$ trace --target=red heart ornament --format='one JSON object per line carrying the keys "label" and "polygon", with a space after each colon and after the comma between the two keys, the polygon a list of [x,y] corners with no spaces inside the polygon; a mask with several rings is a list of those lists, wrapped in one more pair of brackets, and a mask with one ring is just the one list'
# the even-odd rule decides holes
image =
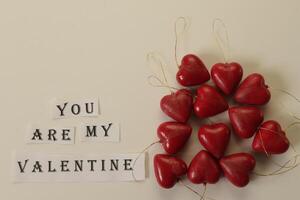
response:
{"label": "red heart ornament", "polygon": [[254,157],[250,154],[246,153],[237,153],[221,158],[219,162],[222,169],[226,178],[237,187],[242,187],[246,186],[249,182],[249,175],[254,168],[256,163],[256,161]]}
{"label": "red heart ornament", "polygon": [[165,122],[161,124],[160,125],[157,130],[157,134],[163,147],[166,152],[170,154],[174,154],[181,150],[191,135],[192,129],[190,125],[182,123],[176,122]]}
{"label": "red heart ornament", "polygon": [[217,162],[207,151],[203,150],[201,150],[192,160],[188,168],[188,170],[187,174],[188,178],[192,183],[199,184],[204,183],[202,184],[211,183],[215,183],[218,181],[221,174],[221,171]]}
{"label": "red heart ornament", "polygon": [[228,109],[228,104],[224,97],[217,92],[214,88],[208,85],[204,84],[198,88],[197,93],[196,99],[194,105],[194,111],[195,113],[198,117],[203,118],[213,116],[224,111]]}
{"label": "red heart ornament", "polygon": [[259,74],[255,73],[254,73],[250,75],[240,84],[240,85],[235,94],[234,98],[236,102],[246,104],[257,105],[261,105],[265,104],[270,100],[271,96],[269,89],[268,91],[268,87],[265,83],[263,76]]}
{"label": "red heart ornament", "polygon": [[219,158],[223,156],[226,149],[228,145],[230,137],[230,130],[226,124],[222,123],[217,123],[215,124],[209,125],[205,125],[200,128],[198,132],[198,138],[200,142],[204,147],[207,150],[215,157],[219,159]]}
{"label": "red heart ornament", "polygon": [[183,176],[187,171],[187,167],[184,161],[178,158],[168,155],[161,154],[157,154],[154,158],[154,169],[156,178],[160,186],[164,188],[170,188],[174,186],[178,180],[180,176]]}
{"label": "red heart ornament", "polygon": [[163,112],[170,117],[179,122],[185,123],[189,118],[192,110],[193,100],[192,93],[188,90],[184,89],[180,89],[174,93],[172,93],[163,97],[160,102],[160,106]]}
{"label": "red heart ornament", "polygon": [[261,110],[255,107],[251,106],[236,106],[238,107],[233,107],[229,108],[228,112],[231,123],[235,133],[240,137],[243,138],[249,138],[253,136],[259,126],[263,121],[264,118],[263,113]]}
{"label": "red heart ornament", "polygon": [[278,122],[271,120],[264,122],[260,127],[257,132],[252,143],[252,147],[254,151],[259,152],[270,154],[279,154],[283,153],[287,151],[289,147],[289,141],[286,136],[285,132],[282,130],[280,125]]}
{"label": "red heart ornament", "polygon": [[203,83],[208,81],[210,79],[210,75],[207,69],[203,63],[197,56],[192,54],[187,54],[189,55],[185,55],[182,59],[181,64],[177,73],[176,76],[177,81],[183,86],[192,86],[199,85]]}
{"label": "red heart ornament", "polygon": [[212,79],[213,81],[219,89],[227,95],[232,94],[240,82],[242,78],[243,74],[243,70],[240,64],[233,62],[231,63],[218,63],[212,66],[211,73]]}

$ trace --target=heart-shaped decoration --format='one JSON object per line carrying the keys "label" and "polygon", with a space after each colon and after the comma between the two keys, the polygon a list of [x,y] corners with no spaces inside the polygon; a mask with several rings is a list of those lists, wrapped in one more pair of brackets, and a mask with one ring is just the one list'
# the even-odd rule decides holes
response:
{"label": "heart-shaped decoration", "polygon": [[278,122],[271,120],[264,122],[260,127],[257,132],[252,143],[252,147],[254,151],[269,154],[279,154],[283,153],[287,151],[289,147],[289,141],[285,133],[281,128],[280,124]]}
{"label": "heart-shaped decoration", "polygon": [[207,151],[203,150],[201,150],[192,160],[189,166],[187,174],[188,178],[192,183],[199,184],[204,183],[202,184],[211,183],[216,183],[219,179],[221,172],[220,168],[217,162]]}
{"label": "heart-shaped decoration", "polygon": [[158,127],[157,132],[158,137],[160,140],[165,151],[170,154],[174,154],[181,150],[191,135],[192,129],[190,125],[182,123],[176,122],[164,122]]}
{"label": "heart-shaped decoration", "polygon": [[265,83],[263,76],[259,74],[255,73],[254,73],[250,75],[240,84],[240,85],[235,94],[234,98],[236,102],[245,104],[258,105],[263,105],[270,101],[271,95],[269,89],[268,91],[268,87]]}
{"label": "heart-shaped decoration", "polygon": [[233,107],[229,108],[228,112],[231,123],[235,133],[240,137],[243,138],[249,138],[253,136],[259,126],[263,121],[264,118],[263,113],[261,110],[253,106],[236,106],[238,107]]}
{"label": "heart-shaped decoration", "polygon": [[256,161],[254,157],[250,154],[246,153],[237,153],[221,158],[219,162],[226,178],[237,187],[242,187],[246,186],[249,182],[249,175],[252,171],[256,165]]}
{"label": "heart-shaped decoration", "polygon": [[226,149],[228,145],[230,137],[230,130],[226,124],[222,123],[217,123],[215,124],[209,125],[205,125],[200,128],[198,132],[198,137],[200,142],[206,150],[207,150],[215,157],[219,159],[219,158],[223,156]]}
{"label": "heart-shaped decoration", "polygon": [[197,116],[201,118],[203,118],[213,116],[224,111],[228,109],[228,104],[224,97],[220,94],[212,87],[208,85],[204,84],[198,88],[197,93],[196,99],[194,105],[194,111]]}
{"label": "heart-shaped decoration", "polygon": [[185,123],[189,118],[192,110],[193,100],[192,93],[188,90],[184,89],[180,89],[174,93],[172,93],[163,97],[160,102],[160,106],[163,112],[170,117],[179,122]]}
{"label": "heart-shaped decoration", "polygon": [[218,63],[212,66],[211,73],[212,79],[213,81],[219,89],[227,95],[228,95],[233,93],[240,82],[242,78],[243,74],[243,70],[240,64],[236,63],[237,62],[233,62],[231,63]]}
{"label": "heart-shaped decoration", "polygon": [[181,64],[177,73],[176,76],[177,81],[183,86],[192,86],[199,85],[203,83],[208,81],[210,79],[210,75],[207,69],[203,63],[197,56],[192,54],[187,54],[189,55],[185,55],[182,59]]}
{"label": "heart-shaped decoration", "polygon": [[187,170],[187,166],[184,161],[178,158],[169,155],[161,154],[156,154],[154,158],[154,169],[156,178],[160,186],[164,188],[170,188],[174,186],[180,177],[186,174]]}

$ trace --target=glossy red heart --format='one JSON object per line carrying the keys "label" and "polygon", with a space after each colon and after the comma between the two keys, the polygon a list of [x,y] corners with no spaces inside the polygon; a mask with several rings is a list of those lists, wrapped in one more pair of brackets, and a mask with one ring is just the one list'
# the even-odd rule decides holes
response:
{"label": "glossy red heart", "polygon": [[156,154],[154,158],[154,169],[156,178],[160,186],[164,188],[170,188],[174,186],[180,177],[186,174],[187,170],[187,166],[184,161],[178,158],[169,155],[161,154]]}
{"label": "glossy red heart", "polygon": [[178,82],[179,83],[183,86],[192,86],[199,85],[203,83],[208,81],[210,79],[210,75],[207,69],[201,60],[197,56],[192,54],[187,54],[189,55],[185,55],[182,59],[181,64],[177,73],[176,78]]}
{"label": "glossy red heart", "polygon": [[249,174],[251,173],[255,166],[256,162],[255,158],[250,154],[246,153],[238,153],[230,155],[221,158],[219,162],[226,178],[236,186],[238,187],[242,187],[246,186],[249,182]]}
{"label": "glossy red heart", "polygon": [[231,123],[235,133],[240,137],[243,138],[249,138],[253,136],[259,126],[263,121],[264,118],[263,113],[261,110],[253,106],[236,106],[238,107],[233,107],[229,108],[228,112]]}
{"label": "glossy red heart", "polygon": [[192,93],[188,90],[184,89],[180,89],[174,93],[165,96],[161,99],[160,106],[163,112],[170,117],[179,122],[181,122],[185,123],[189,118],[192,110],[193,100]]}
{"label": "glossy red heart", "polygon": [[226,149],[228,145],[230,137],[230,130],[226,124],[222,123],[215,123],[217,124],[206,125],[202,126],[199,130],[198,133],[198,137],[200,142],[206,150],[208,150],[214,157],[219,158],[223,156]]}
{"label": "glossy red heart", "polygon": [[234,62],[230,63],[218,63],[212,66],[211,73],[212,79],[213,81],[219,89],[227,95],[231,94],[234,92],[241,80],[243,75],[243,70],[240,64],[236,63],[237,62]]}
{"label": "glossy red heart", "polygon": [[211,183],[216,183],[219,179],[221,172],[220,168],[217,162],[207,151],[203,150],[201,150],[192,160],[189,166],[187,174],[188,178],[192,183],[199,184],[204,183],[202,184]]}
{"label": "glossy red heart", "polygon": [[289,147],[289,141],[286,136],[285,132],[282,130],[280,125],[278,122],[271,120],[264,122],[260,127],[257,132],[252,143],[252,147],[254,151],[259,152],[270,154],[279,154],[283,153],[287,151]]}
{"label": "glossy red heart", "polygon": [[212,87],[208,85],[204,84],[205,85],[200,86],[197,91],[197,94],[194,105],[194,111],[197,116],[201,118],[203,118],[213,116],[224,111],[228,109],[228,104],[224,97],[220,94],[217,91],[217,90]]}
{"label": "glossy red heart", "polygon": [[182,123],[176,122],[165,122],[161,124],[160,125],[157,130],[157,134],[163,147],[166,152],[170,154],[174,154],[181,150],[191,135],[192,129],[190,125]]}
{"label": "glossy red heart", "polygon": [[270,91],[268,90],[268,86],[265,83],[265,81],[262,75],[255,73],[254,73],[250,75],[241,83],[236,92],[234,98],[236,102],[244,104],[259,105],[263,105],[270,101],[271,96]]}

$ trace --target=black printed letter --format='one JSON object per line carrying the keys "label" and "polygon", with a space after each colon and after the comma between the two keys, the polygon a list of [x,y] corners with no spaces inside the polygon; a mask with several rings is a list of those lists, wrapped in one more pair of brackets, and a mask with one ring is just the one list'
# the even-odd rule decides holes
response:
{"label": "black printed letter", "polygon": [[64,172],[69,172],[70,171],[67,167],[69,161],[67,160],[61,160],[61,171]]}
{"label": "black printed letter", "polygon": [[21,162],[22,161],[18,161],[18,163],[20,170],[21,173],[24,173],[25,168],[28,161],[28,159],[26,159],[24,164],[22,167]]}
{"label": "black printed letter", "polygon": [[88,164],[89,162],[91,167],[90,170],[93,171],[94,171],[94,163],[98,162],[96,161],[98,160],[87,160]]}
{"label": "black printed letter", "polygon": [[37,140],[42,140],[42,136],[40,135],[42,135],[39,129],[36,129],[34,133],[32,134],[34,135],[31,140],[36,140],[37,137],[39,139]]}
{"label": "black printed letter", "polygon": [[60,105],[56,105],[57,107],[60,111],[60,116],[64,116],[64,113],[63,112],[65,108],[68,103],[67,101],[66,104],[65,102],[63,107],[62,109]]}
{"label": "black printed letter", "polygon": [[62,132],[62,140],[71,140],[71,139],[68,134],[69,134],[70,130],[71,129],[63,129]]}
{"label": "black printed letter", "polygon": [[53,141],[56,141],[57,140],[55,136],[56,132],[56,130],[54,129],[49,129],[48,134],[48,139],[50,142],[53,138]]}
{"label": "black printed letter", "polygon": [[54,168],[52,168],[52,161],[48,161],[48,172],[56,172],[56,169]]}
{"label": "black printed letter", "polygon": [[[86,112],[90,114],[91,113],[93,113],[94,106],[93,108],[94,103],[92,101],[91,103],[85,103],[86,107]],[[92,105],[91,106],[89,111],[89,107],[88,104]]]}
{"label": "black printed letter", "polygon": [[39,172],[43,172],[42,169],[42,167],[40,163],[38,162],[40,161],[36,161],[34,165],[33,166],[33,170],[31,171],[35,173],[37,169],[38,171]]}
{"label": "black printed letter", "polygon": [[[80,106],[77,104],[73,104],[71,108],[71,110],[74,115],[78,115],[80,112]],[[75,113],[75,107],[77,111]]]}
{"label": "black printed letter", "polygon": [[[83,160],[79,160],[75,160],[75,172],[77,172],[79,168],[79,171],[82,171],[83,166],[82,168],[83,164]],[[80,161],[80,163],[78,162]]]}
{"label": "black printed letter", "polygon": [[131,165],[130,167],[132,160],[133,159],[124,159],[124,170],[128,171],[133,169],[131,167]]}
{"label": "black printed letter", "polygon": [[112,123],[109,123],[108,127],[107,128],[103,125],[101,126],[105,133],[104,136],[107,137],[108,136],[108,132],[111,127]]}
{"label": "black printed letter", "polygon": [[96,130],[96,126],[92,126],[92,130],[91,131],[91,126],[87,126],[86,129],[87,127],[87,132],[86,137],[97,137]]}
{"label": "black printed letter", "polygon": [[[120,160],[117,159],[115,160],[111,160],[111,166],[110,171],[118,170],[118,161]],[[113,168],[114,168],[114,169],[113,170]]]}

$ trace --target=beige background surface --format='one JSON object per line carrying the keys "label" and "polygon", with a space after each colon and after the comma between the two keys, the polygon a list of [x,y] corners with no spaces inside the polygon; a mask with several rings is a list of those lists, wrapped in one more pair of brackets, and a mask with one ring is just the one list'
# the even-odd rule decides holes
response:
{"label": "beige background surface", "polygon": [[[159,100],[168,90],[149,86],[146,77],[152,73],[146,65],[145,56],[149,51],[157,50],[164,56],[168,65],[167,71],[170,83],[174,85],[176,69],[173,56],[174,36],[172,27],[177,16],[186,16],[192,23],[187,35],[180,43],[180,55],[190,52],[198,53],[210,69],[212,64],[223,59],[211,33],[212,20],[217,17],[222,18],[228,27],[233,58],[244,66],[245,74],[252,72],[262,72],[271,87],[286,89],[299,96],[299,92],[300,4],[297,0],[280,1],[276,0],[253,0],[249,1],[231,0],[223,1],[207,0],[165,1],[119,0],[101,1],[53,0],[49,1],[33,0],[0,0],[0,82],[1,100],[0,109],[1,113],[0,122],[1,137],[0,142],[0,198],[4,200],[50,200],[70,199],[74,200],[85,199],[93,200],[106,199],[195,199],[199,198],[179,185],[168,191],[159,188],[152,172],[152,162],[150,161],[150,177],[143,183],[75,183],[11,184],[9,175],[12,150],[57,153],[86,153],[137,152],[156,139],[156,128],[159,123],[168,119],[159,110]],[[54,97],[79,97],[83,96],[100,96],[102,118],[119,119],[122,125],[121,144],[104,143],[82,144],[78,142],[73,146],[29,145],[24,144],[25,127],[30,123],[75,125],[88,119],[68,119],[55,121],[51,120],[48,110],[49,100]],[[298,199],[299,193],[300,167],[284,175],[273,177],[254,177],[249,185],[242,189],[236,188],[223,178],[218,184],[208,186],[208,195],[218,200],[265,200]],[[272,100],[266,110],[266,118],[279,119],[284,127],[294,120],[287,115],[287,110],[296,111],[299,106],[287,97],[274,91]],[[189,162],[194,154],[201,149],[194,134],[184,152],[185,161]],[[229,153],[248,149],[246,142],[233,139]],[[289,137],[299,150],[300,135],[295,127],[288,132]],[[276,168],[260,157],[259,162],[266,164],[258,167],[257,171],[266,172]],[[275,157],[280,163],[292,156],[292,152]],[[158,146],[149,151],[150,156],[162,150]],[[194,186],[200,192],[203,186]],[[286,108],[280,107],[280,102],[285,104]],[[192,121],[195,126],[201,122]],[[222,118],[218,115],[214,120]]]}

